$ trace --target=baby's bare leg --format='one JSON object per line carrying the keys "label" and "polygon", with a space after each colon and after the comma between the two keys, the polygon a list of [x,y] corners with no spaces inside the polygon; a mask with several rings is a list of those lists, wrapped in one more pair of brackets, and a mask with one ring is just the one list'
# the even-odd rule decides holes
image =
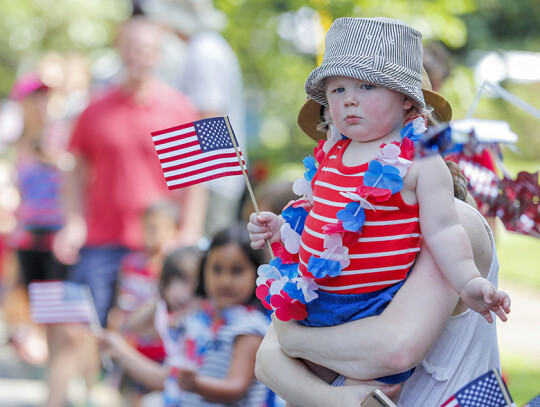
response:
{"label": "baby's bare leg", "polygon": [[[325,367],[316,364],[310,361],[306,360],[301,360],[315,375],[323,380],[329,384],[332,384],[338,375],[337,373]],[[285,405],[285,407],[298,407],[288,402]]]}

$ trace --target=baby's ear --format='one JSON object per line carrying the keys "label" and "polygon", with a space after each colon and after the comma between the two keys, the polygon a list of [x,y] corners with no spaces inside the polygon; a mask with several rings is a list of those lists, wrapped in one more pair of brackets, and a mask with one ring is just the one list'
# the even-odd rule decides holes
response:
{"label": "baby's ear", "polygon": [[411,109],[414,105],[412,100],[408,97],[405,97],[403,105],[403,109],[407,111]]}

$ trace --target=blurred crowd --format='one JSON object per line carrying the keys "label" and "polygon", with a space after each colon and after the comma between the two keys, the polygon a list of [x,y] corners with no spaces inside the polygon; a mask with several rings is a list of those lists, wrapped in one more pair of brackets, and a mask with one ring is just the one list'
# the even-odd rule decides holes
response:
{"label": "blurred crowd", "polygon": [[[254,354],[270,320],[258,307],[255,314],[241,306],[235,315],[236,326],[214,318],[216,313],[203,298],[221,299],[219,292],[230,283],[211,270],[229,270],[235,287],[225,295],[233,306],[254,300],[256,267],[269,259],[266,253],[253,254],[245,225],[254,205],[245,197],[243,176],[225,178],[169,192],[150,136],[150,132],[205,118],[228,115],[240,146],[246,145],[245,119],[241,70],[233,50],[219,33],[226,20],[209,0],[146,0],[134,2],[133,15],[117,26],[114,45],[123,66],[112,76],[98,81],[92,74],[92,62],[81,53],[46,52],[31,69],[20,73],[0,111],[0,223],[1,299],[10,343],[23,362],[47,366],[48,394],[45,407],[65,406],[68,383],[77,375],[85,378],[89,390],[98,379],[119,390],[127,406],[178,405],[178,395],[187,389],[194,398],[181,405],[200,405],[202,399],[239,401],[240,405],[260,405],[261,400],[270,404],[278,401],[254,376]],[[86,324],[33,324],[27,290],[32,281],[57,280],[88,285],[104,332],[93,330]],[[190,369],[173,369],[186,363],[175,341],[180,331],[191,325],[183,319],[189,314],[206,316],[208,333],[230,342],[227,349],[206,349],[190,356]],[[193,376],[215,376],[215,360],[235,353],[235,330],[241,330],[243,354],[247,352],[238,387],[212,382],[195,390]],[[280,211],[290,199],[291,186],[287,181],[258,185],[256,189],[260,210]],[[113,359],[113,368],[106,372],[101,365],[104,354]],[[225,248],[233,251],[233,265]]]}

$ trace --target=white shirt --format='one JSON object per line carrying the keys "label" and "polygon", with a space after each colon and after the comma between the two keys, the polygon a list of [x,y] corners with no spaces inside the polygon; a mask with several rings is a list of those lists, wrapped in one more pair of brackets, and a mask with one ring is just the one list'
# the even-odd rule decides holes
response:
{"label": "white shirt", "polygon": [[[190,38],[185,55],[185,67],[177,83],[178,89],[189,97],[195,104],[199,111],[210,111],[229,116],[230,122],[239,145],[245,158],[247,151],[245,128],[246,122],[242,75],[238,60],[233,50],[228,43],[219,33],[211,31],[204,31],[196,34]],[[244,188],[244,179],[242,175],[226,177],[210,181],[206,183],[208,187],[222,195],[232,198],[239,198]]]}
{"label": "white shirt", "polygon": [[[494,368],[500,369],[500,362],[495,323],[490,324],[479,314],[469,309],[463,313],[451,317],[437,341],[411,377],[403,384],[398,403],[398,407],[438,407],[446,401],[457,391],[475,378]],[[499,264],[495,248],[493,235],[483,216],[472,207],[468,207],[476,212],[488,229],[492,243],[493,256],[491,265],[487,279],[497,287]],[[461,201],[455,200],[458,204],[467,205]]]}

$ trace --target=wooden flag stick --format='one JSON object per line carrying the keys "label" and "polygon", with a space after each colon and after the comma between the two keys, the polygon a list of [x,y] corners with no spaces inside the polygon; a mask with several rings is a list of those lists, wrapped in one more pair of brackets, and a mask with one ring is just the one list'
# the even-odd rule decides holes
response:
{"label": "wooden flag stick", "polygon": [[[90,306],[90,327],[95,336],[103,336],[103,328],[99,320],[99,319],[91,291],[88,285],[83,285],[83,292]],[[103,350],[99,350],[100,358],[104,369],[110,372],[114,369],[114,365],[111,358],[109,353]]]}
{"label": "wooden flag stick", "polygon": [[499,385],[505,399],[505,401],[508,407],[512,407],[513,405],[505,385],[500,375],[498,370],[495,368],[491,370],[494,372],[494,373]]}
{"label": "wooden flag stick", "polygon": [[[231,127],[228,116],[224,116],[225,122],[233,145],[245,179],[246,185],[257,215],[259,215],[260,211],[255,198],[247,173],[234,136],[233,135],[232,127]],[[266,238],[266,243],[272,259],[273,261],[275,258],[271,245],[270,240]]]}

